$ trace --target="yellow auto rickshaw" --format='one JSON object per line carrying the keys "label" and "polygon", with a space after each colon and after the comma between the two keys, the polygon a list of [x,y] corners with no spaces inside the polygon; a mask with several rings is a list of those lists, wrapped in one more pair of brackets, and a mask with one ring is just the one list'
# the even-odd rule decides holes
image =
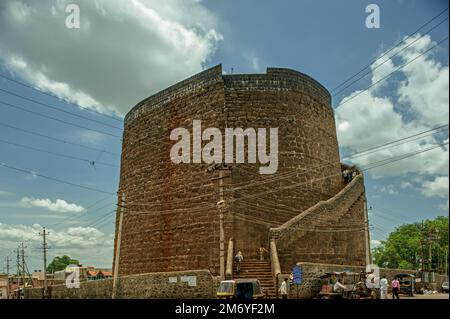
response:
{"label": "yellow auto rickshaw", "polygon": [[235,279],[229,280],[221,281],[220,285],[217,291],[217,295],[218,299],[261,299],[265,297],[260,283],[258,279]]}

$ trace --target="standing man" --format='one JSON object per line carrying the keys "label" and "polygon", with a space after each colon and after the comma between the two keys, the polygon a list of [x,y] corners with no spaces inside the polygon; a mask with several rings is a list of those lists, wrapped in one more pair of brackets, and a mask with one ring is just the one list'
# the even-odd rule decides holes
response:
{"label": "standing man", "polygon": [[391,284],[392,286],[392,299],[397,298],[395,299],[400,299],[399,297],[400,283],[396,276]]}
{"label": "standing man", "polygon": [[267,249],[266,250],[262,244],[259,249],[260,258],[260,262],[261,261],[265,260],[265,256],[266,256],[268,252]]}
{"label": "standing man", "polygon": [[288,295],[288,278],[285,278],[281,285],[279,289],[280,294],[281,292],[282,299],[287,299]]}
{"label": "standing man", "polygon": [[383,277],[380,282],[380,289],[381,299],[386,299],[387,295],[388,286],[388,282],[385,275]]}
{"label": "standing man", "polygon": [[239,273],[240,271],[241,263],[243,260],[243,255],[241,251],[237,251],[239,252],[235,255],[234,259],[236,263],[236,272]]}

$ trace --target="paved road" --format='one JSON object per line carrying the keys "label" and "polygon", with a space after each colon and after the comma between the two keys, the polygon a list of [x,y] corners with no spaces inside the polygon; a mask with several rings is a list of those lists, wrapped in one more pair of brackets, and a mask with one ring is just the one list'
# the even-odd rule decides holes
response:
{"label": "paved road", "polygon": [[[407,297],[409,296],[400,295],[400,298],[403,299],[449,299],[449,294],[447,293],[440,293],[436,294],[428,294],[430,295],[424,294],[416,294],[415,297]],[[392,298],[392,295],[388,294],[388,298]]]}

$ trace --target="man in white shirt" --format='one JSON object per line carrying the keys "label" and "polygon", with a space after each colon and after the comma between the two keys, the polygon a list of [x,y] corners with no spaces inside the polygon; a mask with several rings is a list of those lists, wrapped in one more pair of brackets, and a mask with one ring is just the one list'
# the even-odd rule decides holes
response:
{"label": "man in white shirt", "polygon": [[388,282],[385,275],[383,277],[380,282],[380,287],[381,299],[386,299],[387,295],[388,286]]}
{"label": "man in white shirt", "polygon": [[288,295],[288,278],[285,278],[281,285],[279,289],[280,294],[281,292],[282,299],[287,299]]}
{"label": "man in white shirt", "polygon": [[345,286],[341,283],[341,279],[338,279],[334,285],[333,287],[333,291],[339,293],[340,293],[346,290],[347,289],[346,286]]}

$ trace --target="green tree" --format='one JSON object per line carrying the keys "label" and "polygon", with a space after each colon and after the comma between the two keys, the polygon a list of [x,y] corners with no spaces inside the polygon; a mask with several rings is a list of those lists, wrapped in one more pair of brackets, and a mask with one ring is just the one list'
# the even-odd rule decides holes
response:
{"label": "green tree", "polygon": [[57,271],[63,270],[69,265],[73,264],[78,265],[79,261],[70,257],[66,255],[65,255],[61,257],[59,256],[55,257],[49,265],[48,264],[47,271],[49,273],[53,273]]}
{"label": "green tree", "polygon": [[417,269],[421,268],[421,259],[423,254],[424,260],[424,267],[428,266],[427,260],[429,255],[429,244],[431,241],[431,251],[432,255],[431,268],[441,273],[445,273],[446,257],[448,255],[449,237],[449,218],[441,216],[433,220],[427,220],[422,223],[405,224],[398,227],[392,232],[391,232],[386,240],[382,242],[380,246],[374,248],[373,253],[375,263],[382,267],[406,269]]}

